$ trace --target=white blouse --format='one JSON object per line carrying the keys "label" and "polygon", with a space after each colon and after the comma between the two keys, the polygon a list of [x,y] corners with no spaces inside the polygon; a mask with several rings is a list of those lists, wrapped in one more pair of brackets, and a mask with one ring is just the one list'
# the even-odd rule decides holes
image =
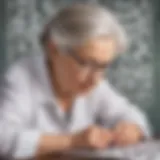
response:
{"label": "white blouse", "polygon": [[41,55],[38,56],[32,56],[23,58],[10,67],[5,74],[1,82],[0,95],[0,102],[1,106],[0,111],[0,155],[6,156],[10,159],[28,158],[32,158],[35,154],[40,136],[46,133],[51,133],[55,134],[62,133],[72,133],[76,131],[84,129],[93,124],[99,124],[111,129],[118,121],[130,121],[139,125],[143,131],[145,136],[149,137],[151,133],[150,132],[149,126],[144,114],[135,106],[115,91],[108,81],[103,81],[91,92],[85,96],[78,96],[70,112],[66,113],[62,110],[56,102],[56,99],[52,90],[45,63],[45,58]]}

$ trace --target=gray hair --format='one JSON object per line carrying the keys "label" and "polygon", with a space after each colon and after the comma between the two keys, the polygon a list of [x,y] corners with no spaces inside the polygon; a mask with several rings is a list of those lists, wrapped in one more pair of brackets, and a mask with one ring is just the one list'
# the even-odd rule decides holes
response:
{"label": "gray hair", "polygon": [[71,47],[82,44],[83,43],[89,39],[100,36],[107,36],[112,37],[116,40],[117,44],[117,52],[121,52],[125,50],[127,47],[127,41],[126,34],[122,27],[118,21],[112,13],[107,9],[102,7],[102,6],[94,4],[74,4],[61,10],[54,16],[50,22],[46,27],[41,37],[41,41],[43,45],[49,37],[53,40],[55,44],[62,48]]}

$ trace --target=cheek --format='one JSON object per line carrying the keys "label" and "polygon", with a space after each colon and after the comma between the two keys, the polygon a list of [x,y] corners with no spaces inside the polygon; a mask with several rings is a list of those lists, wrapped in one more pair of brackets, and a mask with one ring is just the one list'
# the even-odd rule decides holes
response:
{"label": "cheek", "polygon": [[70,68],[70,73],[72,74],[69,75],[70,81],[70,83],[71,81],[73,85],[78,87],[82,84],[86,83],[88,80],[87,76],[83,73],[77,69],[75,68]]}
{"label": "cheek", "polygon": [[79,83],[83,83],[87,81],[88,79],[85,73],[79,73],[77,76],[77,78],[79,82]]}
{"label": "cheek", "polygon": [[65,71],[65,75],[66,75],[69,82],[70,83],[72,83],[72,85],[76,85],[79,81],[79,73],[78,69],[74,64],[70,63],[68,63],[68,64],[63,66]]}

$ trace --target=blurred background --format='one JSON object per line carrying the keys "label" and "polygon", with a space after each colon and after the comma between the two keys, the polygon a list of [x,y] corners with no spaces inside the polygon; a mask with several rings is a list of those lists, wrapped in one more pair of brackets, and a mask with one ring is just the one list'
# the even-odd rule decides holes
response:
{"label": "blurred background", "polygon": [[126,29],[130,45],[128,52],[123,54],[122,56],[115,61],[109,70],[106,75],[110,81],[121,93],[129,98],[132,102],[140,107],[145,111],[154,127],[155,133],[160,135],[160,63],[160,39],[159,35],[160,17],[160,12],[158,6],[160,6],[160,2],[156,0],[84,0],[0,0],[0,16],[1,20],[0,31],[0,71],[2,75],[7,67],[15,61],[19,57],[31,54],[38,54],[38,36],[43,27],[54,13],[61,7],[77,2],[85,2],[99,3],[106,6],[112,10]]}

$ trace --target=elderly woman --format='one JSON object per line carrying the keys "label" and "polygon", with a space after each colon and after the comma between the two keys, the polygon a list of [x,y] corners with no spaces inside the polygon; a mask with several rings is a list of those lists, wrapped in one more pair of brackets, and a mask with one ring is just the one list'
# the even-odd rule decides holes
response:
{"label": "elderly woman", "polygon": [[4,77],[4,82],[1,87],[1,96],[0,144],[0,154],[6,157],[18,159],[23,158],[31,158],[51,153],[79,148],[89,148],[100,149],[109,146],[110,144],[120,146],[137,143],[139,141],[150,136],[150,132],[146,120],[145,115],[138,110],[136,106],[133,105],[118,93],[114,89],[107,80],[104,80],[104,74],[107,68],[117,56],[119,52],[124,52],[126,47],[126,41],[125,34],[119,23],[109,11],[98,5],[84,4],[76,4],[61,10],[55,15],[47,26],[42,35],[41,40],[42,49],[45,53],[24,58],[12,66],[6,73]]}

